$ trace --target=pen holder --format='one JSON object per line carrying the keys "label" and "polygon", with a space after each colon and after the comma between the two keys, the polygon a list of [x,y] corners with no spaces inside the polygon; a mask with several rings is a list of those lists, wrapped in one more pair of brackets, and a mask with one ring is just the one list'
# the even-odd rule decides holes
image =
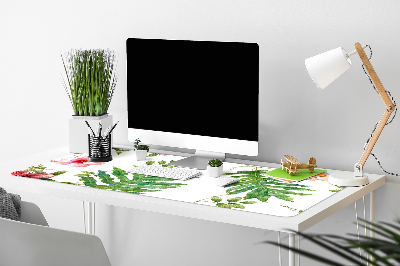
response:
{"label": "pen holder", "polygon": [[95,137],[88,134],[89,152],[88,161],[91,162],[107,162],[112,160],[111,151],[111,134],[110,134],[105,138],[99,137]]}

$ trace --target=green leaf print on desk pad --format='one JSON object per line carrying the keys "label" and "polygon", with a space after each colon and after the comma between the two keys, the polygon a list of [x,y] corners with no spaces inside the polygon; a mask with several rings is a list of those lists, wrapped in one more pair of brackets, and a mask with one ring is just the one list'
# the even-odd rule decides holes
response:
{"label": "green leaf print on desk pad", "polygon": [[254,166],[224,162],[224,176],[229,177],[240,178],[239,182],[225,187],[220,187],[215,185],[216,178],[210,178],[205,170],[200,177],[184,181],[165,178],[128,173],[129,169],[144,164],[152,164],[166,167],[169,162],[178,160],[185,157],[154,153],[148,153],[146,161],[136,161],[134,153],[128,150],[114,149],[112,155],[115,160],[105,163],[91,163],[87,161],[87,154],[74,154],[35,166],[31,166],[23,170],[12,172],[13,175],[43,180],[115,191],[206,205],[222,208],[279,216],[294,216],[343,189],[330,184],[326,181],[328,174],[320,174],[302,181],[290,183],[268,175],[274,168]]}

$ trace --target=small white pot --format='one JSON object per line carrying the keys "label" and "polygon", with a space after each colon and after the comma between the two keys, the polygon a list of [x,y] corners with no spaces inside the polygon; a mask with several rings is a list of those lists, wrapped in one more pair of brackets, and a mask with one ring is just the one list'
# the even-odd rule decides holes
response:
{"label": "small white pot", "polygon": [[137,161],[141,161],[146,160],[147,152],[147,150],[138,150],[134,151],[136,152],[136,157]]}
{"label": "small white pot", "polygon": [[208,170],[209,177],[218,177],[222,175],[223,173],[223,165],[222,165],[218,167],[213,167],[209,165],[207,167],[207,172]]}

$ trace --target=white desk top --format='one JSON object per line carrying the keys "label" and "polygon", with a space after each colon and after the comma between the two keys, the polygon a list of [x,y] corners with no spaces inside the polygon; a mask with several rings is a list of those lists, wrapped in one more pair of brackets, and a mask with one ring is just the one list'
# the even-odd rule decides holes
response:
{"label": "white desk top", "polygon": [[[303,212],[295,216],[289,217],[280,217],[276,216],[215,207],[185,202],[119,192],[65,184],[54,182],[46,182],[24,177],[13,176],[9,173],[31,165],[37,165],[55,158],[59,158],[68,154],[68,147],[64,147],[33,155],[19,158],[18,160],[11,160],[0,163],[1,170],[0,185],[6,189],[10,188],[21,191],[25,191],[44,195],[53,196],[117,206],[174,215],[252,227],[271,230],[282,231],[289,229],[296,231],[303,231],[350,204],[356,200],[382,186],[385,182],[385,176],[369,174],[370,184],[363,187],[348,187],[338,192]],[[226,161],[230,162],[257,165],[275,168],[280,166],[275,164],[227,159]],[[173,154],[184,156],[185,154]]]}

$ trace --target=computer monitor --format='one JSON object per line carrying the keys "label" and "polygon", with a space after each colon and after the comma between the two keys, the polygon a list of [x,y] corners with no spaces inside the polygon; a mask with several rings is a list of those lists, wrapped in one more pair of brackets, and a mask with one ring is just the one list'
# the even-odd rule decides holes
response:
{"label": "computer monitor", "polygon": [[208,160],[216,158],[225,160],[225,153],[253,156],[258,155],[259,115],[259,48],[257,43],[177,40],[149,39],[128,38],[126,43],[127,57],[127,99],[128,121],[128,139],[132,142],[138,138],[144,143],[148,144],[191,149],[196,149],[194,156],[172,163],[179,166],[200,169],[206,169]]}

